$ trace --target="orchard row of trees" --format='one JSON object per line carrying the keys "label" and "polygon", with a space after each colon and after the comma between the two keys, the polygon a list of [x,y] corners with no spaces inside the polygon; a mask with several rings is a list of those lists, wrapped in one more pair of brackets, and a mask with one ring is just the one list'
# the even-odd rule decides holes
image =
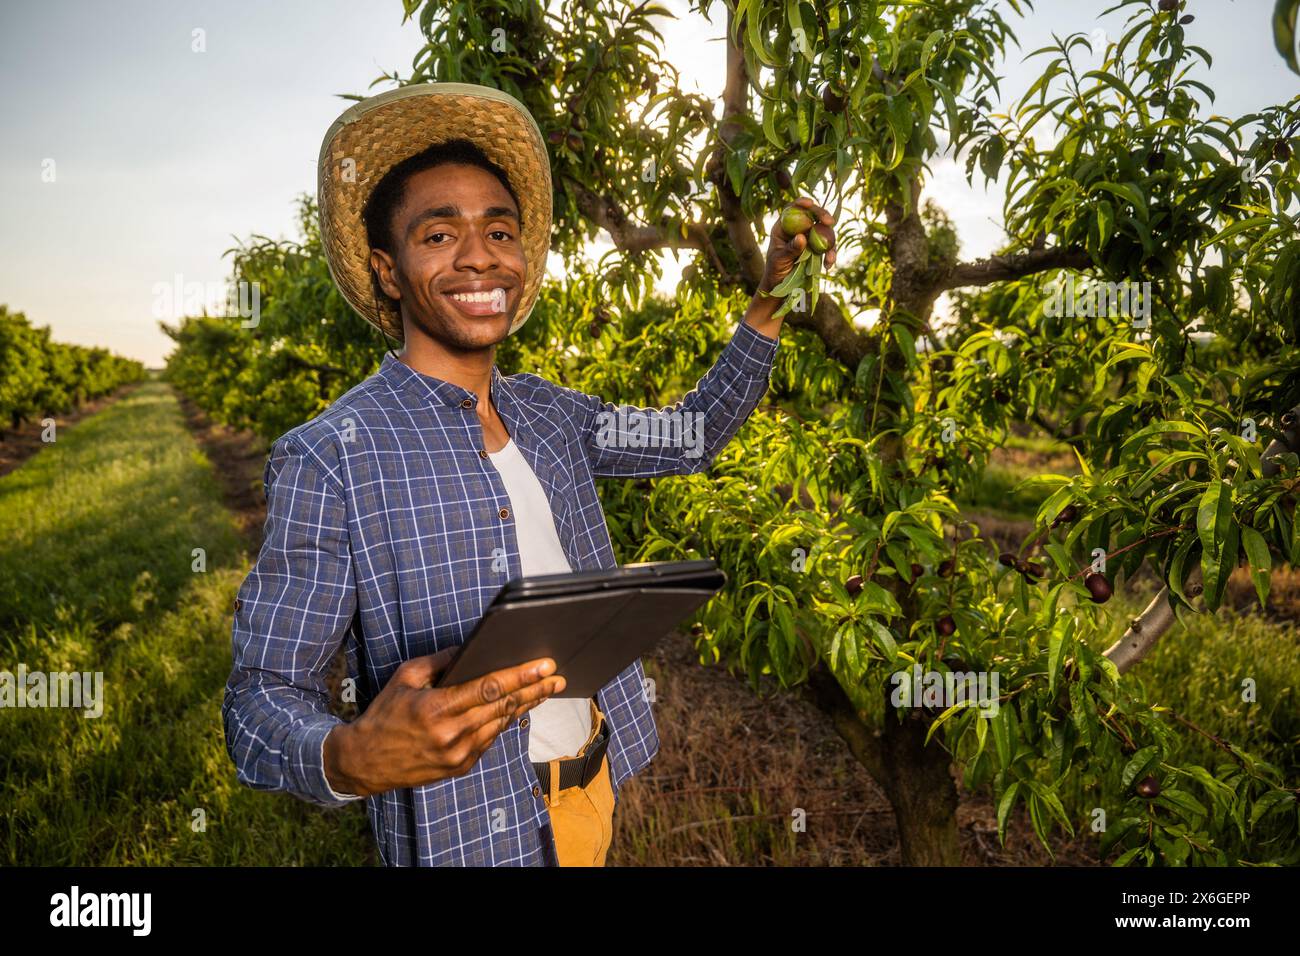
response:
{"label": "orchard row of trees", "polygon": [[[700,656],[811,698],[892,801],[905,863],[959,863],[955,779],[993,793],[1000,832],[1020,806],[1044,843],[1052,830],[1100,833],[1100,858],[1143,865],[1298,861],[1300,825],[1294,758],[1276,765],[1215,734],[1218,762],[1187,757],[1197,731],[1143,686],[1140,664],[1186,615],[1217,610],[1228,573],[1245,563],[1264,601],[1271,568],[1300,564],[1300,219],[1300,99],[1233,119],[1212,112],[1211,53],[1191,41],[1190,5],[1122,0],[1123,34],[1097,42],[1091,23],[1036,53],[1043,79],[1008,97],[995,70],[1015,39],[1009,21],[1029,4],[950,0],[918,4],[728,0],[721,102],[682,91],[654,20],[672,15],[657,4],[622,0],[403,2],[427,43],[401,82],[469,81],[503,88],[529,106],[553,148],[555,250],[566,258],[565,281],[545,287],[533,319],[499,348],[498,361],[616,401],[656,407],[681,397],[711,365],[762,276],[761,237],[787,201],[804,193],[839,211],[840,262],[813,308],[789,313],[767,401],[705,475],[608,482],[601,489],[612,533],[625,561],[707,554],[728,571],[729,582],[695,629]],[[191,319],[168,331],[179,343],[167,374],[224,420],[275,437],[322,408],[375,367],[384,345],[331,289],[309,202],[303,203],[303,239],[277,243],[257,237],[235,250],[235,280],[261,282],[262,324],[249,330],[227,320]],[[1024,420],[1071,444],[1081,473],[1036,478],[1046,495],[1018,554],[999,557],[958,505],[982,481],[991,456]],[[952,224],[923,194],[933,163],[959,161],[972,181],[1006,179],[1006,246],[988,259],[963,259]],[[891,677],[918,666],[926,673],[998,672],[1003,682],[996,715],[968,706],[898,706]],[[1057,282],[1151,288],[1143,316],[1052,308]],[[1137,618],[1118,616],[1103,598],[1145,568],[1165,586]],[[649,295],[659,272],[654,250],[694,257],[672,304]],[[604,229],[616,246],[601,262],[586,261],[582,243]],[[956,308],[941,322],[934,304],[946,292]],[[1221,710],[1244,707],[1228,692]]]}
{"label": "orchard row of trees", "polygon": [[302,197],[298,205],[299,237],[278,241],[255,235],[231,251],[233,280],[258,289],[259,313],[254,328],[241,321],[205,316],[187,318],[161,328],[178,345],[168,359],[163,377],[192,398],[217,421],[273,439],[325,409],[329,403],[376,368],[385,348],[383,338],[351,310],[335,289],[322,252],[315,199]]}
{"label": "orchard row of trees", "polygon": [[6,306],[0,304],[0,439],[5,428],[17,429],[25,422],[72,409],[87,401],[111,392],[122,385],[142,380],[146,373],[143,363],[111,354],[107,349],[54,342],[49,327],[34,327],[22,312],[10,312]]}

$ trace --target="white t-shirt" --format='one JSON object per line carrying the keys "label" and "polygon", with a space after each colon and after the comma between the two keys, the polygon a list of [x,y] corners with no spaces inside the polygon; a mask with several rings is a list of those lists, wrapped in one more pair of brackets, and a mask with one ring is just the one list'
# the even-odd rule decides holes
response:
{"label": "white t-shirt", "polygon": [[[512,439],[500,451],[488,454],[507,488],[515,520],[523,576],[567,572],[572,570],[559,540],[551,507],[544,488]],[[551,697],[530,710],[529,760],[539,762],[574,756],[591,735],[591,698],[563,698]]]}

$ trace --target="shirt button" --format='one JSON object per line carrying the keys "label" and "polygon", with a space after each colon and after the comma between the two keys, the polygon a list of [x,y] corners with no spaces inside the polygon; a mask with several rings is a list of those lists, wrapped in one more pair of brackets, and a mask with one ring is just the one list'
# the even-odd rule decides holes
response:
{"label": "shirt button", "polygon": [[540,796],[541,794],[540,786],[534,785],[532,789],[532,794],[536,797]]}
{"label": "shirt button", "polygon": [[489,457],[489,453],[484,449],[480,449],[479,454],[482,459],[486,459]]}
{"label": "shirt button", "polygon": [[529,718],[525,716],[520,720],[519,724],[520,728],[527,728],[529,724]]}
{"label": "shirt button", "polygon": [[502,507],[499,512],[499,517],[503,519],[508,518],[510,513],[508,508]]}
{"label": "shirt button", "polygon": [[461,403],[461,407],[467,409],[473,407],[473,400],[466,398]]}
{"label": "shirt button", "polygon": [[237,598],[234,601],[234,609],[236,612],[240,610],[242,603],[241,599]]}

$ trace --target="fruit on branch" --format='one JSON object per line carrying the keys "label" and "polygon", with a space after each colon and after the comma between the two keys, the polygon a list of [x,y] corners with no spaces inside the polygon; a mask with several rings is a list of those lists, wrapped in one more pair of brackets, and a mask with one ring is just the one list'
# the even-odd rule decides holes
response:
{"label": "fruit on branch", "polygon": [[547,140],[549,144],[558,146],[564,141],[565,133],[559,130],[552,130],[547,135]]}
{"label": "fruit on branch", "polygon": [[813,252],[822,255],[826,253],[830,246],[831,237],[829,228],[820,223],[815,225],[808,233],[808,243]]}
{"label": "fruit on branch", "polygon": [[951,558],[945,560],[938,565],[938,574],[942,577],[950,577],[953,573],[955,569],[955,561]]}
{"label": "fruit on branch", "polygon": [[[820,223],[815,229],[813,215],[802,206],[792,203],[782,210],[779,219],[781,230],[792,239],[798,235],[807,234],[804,248],[794,263],[790,273],[765,295],[786,299],[775,313],[774,317],[784,316],[798,302],[809,313],[815,311],[818,299],[823,256],[830,248],[834,232]],[[803,296],[794,295],[796,290],[803,291]]]}
{"label": "fruit on branch", "polygon": [[1011,552],[1003,552],[998,556],[999,563],[1006,567],[1011,568],[1016,567],[1019,562],[1017,556]]}
{"label": "fruit on branch", "polygon": [[1160,783],[1154,775],[1148,775],[1136,784],[1135,789],[1137,794],[1145,799],[1153,799],[1161,794],[1161,789]]}
{"label": "fruit on branch", "polygon": [[1107,602],[1113,594],[1113,589],[1110,581],[1103,573],[1091,572],[1085,577],[1084,584],[1090,595],[1092,602],[1100,604]]}
{"label": "fruit on branch", "polygon": [[1153,150],[1146,158],[1145,164],[1148,171],[1154,172],[1164,168],[1166,161],[1166,154],[1158,150]]}
{"label": "fruit on branch", "polygon": [[994,390],[993,395],[994,400],[1000,404],[1005,404],[1009,402],[1011,398],[1010,393],[1006,390],[1002,388],[998,388]]}
{"label": "fruit on branch", "polygon": [[1179,0],[1159,0],[1159,10],[1162,12],[1172,12],[1177,10],[1179,6]]}
{"label": "fruit on branch", "polygon": [[845,580],[844,585],[850,596],[855,596],[861,592],[863,588],[863,577],[859,574],[855,574]]}
{"label": "fruit on branch", "polygon": [[1275,144],[1272,153],[1274,160],[1281,162],[1288,161],[1292,155],[1292,150],[1290,144],[1284,140],[1278,140]]}
{"label": "fruit on branch", "polygon": [[583,148],[583,138],[578,132],[569,132],[565,138],[565,142],[569,149],[575,152],[581,152]]}
{"label": "fruit on branch", "polygon": [[843,92],[835,89],[832,84],[828,83],[823,87],[821,97],[823,106],[828,113],[839,113],[843,111],[847,104],[847,99]]}
{"label": "fruit on branch", "polygon": [[1079,517],[1079,510],[1077,506],[1073,504],[1067,504],[1056,517],[1051,524],[1052,529],[1064,524],[1073,523]]}
{"label": "fruit on branch", "polygon": [[792,179],[790,173],[784,167],[776,169],[775,178],[778,185],[782,190],[789,190],[792,186]]}
{"label": "fruit on branch", "polygon": [[802,207],[795,205],[789,205],[783,211],[780,218],[782,229],[792,238],[796,235],[805,233],[813,226],[813,219],[810,213]]}
{"label": "fruit on branch", "polygon": [[939,635],[945,637],[951,636],[956,631],[956,624],[954,618],[950,615],[945,615],[936,620],[936,630]]}
{"label": "fruit on branch", "polygon": [[915,580],[921,576],[924,572],[924,568],[918,563],[912,563],[910,567],[913,580]]}

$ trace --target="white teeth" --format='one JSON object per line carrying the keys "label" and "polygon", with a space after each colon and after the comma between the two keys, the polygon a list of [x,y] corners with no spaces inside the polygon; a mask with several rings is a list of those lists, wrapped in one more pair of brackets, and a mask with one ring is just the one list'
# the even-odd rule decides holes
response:
{"label": "white teeth", "polygon": [[505,293],[504,289],[495,289],[493,290],[473,293],[453,294],[451,297],[459,301],[468,302],[490,302],[505,298]]}

